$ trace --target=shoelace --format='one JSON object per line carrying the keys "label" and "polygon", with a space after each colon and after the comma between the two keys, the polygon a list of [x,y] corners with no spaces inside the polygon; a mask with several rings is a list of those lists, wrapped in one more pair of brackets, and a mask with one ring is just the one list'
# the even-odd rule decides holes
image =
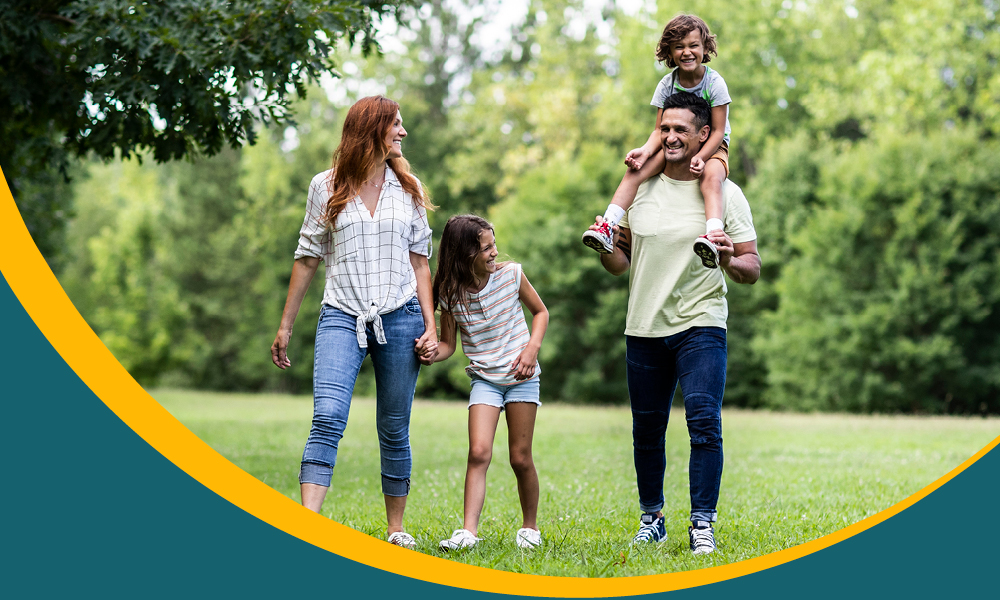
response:
{"label": "shoelace", "polygon": [[466,530],[455,530],[450,539],[441,542],[441,547],[444,549],[461,549],[473,546],[478,542],[482,540],[482,538],[477,537]]}
{"label": "shoelace", "polygon": [[636,541],[646,541],[653,539],[657,536],[657,529],[655,524],[642,524],[634,539]]}
{"label": "shoelace", "polygon": [[534,531],[526,528],[520,529],[517,533],[517,537],[525,543],[535,546],[540,544],[540,535]]}
{"label": "shoelace", "polygon": [[694,550],[703,549],[715,549],[714,536],[711,529],[706,528],[704,529],[692,529],[692,535]]}
{"label": "shoelace", "polygon": [[451,540],[460,544],[464,544],[468,542],[474,543],[482,540],[466,530],[458,530],[453,533]]}
{"label": "shoelace", "polygon": [[397,532],[392,535],[388,541],[393,544],[399,546],[403,547],[407,547],[415,544],[415,541],[413,537],[407,533],[403,532]]}

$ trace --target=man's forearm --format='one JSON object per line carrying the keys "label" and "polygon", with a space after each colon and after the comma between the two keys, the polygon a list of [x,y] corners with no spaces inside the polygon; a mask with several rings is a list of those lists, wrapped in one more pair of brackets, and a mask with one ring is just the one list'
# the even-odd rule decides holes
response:
{"label": "man's forearm", "polygon": [[611,275],[619,276],[628,270],[630,266],[631,254],[630,241],[623,236],[619,236],[615,242],[614,252],[610,254],[601,254],[601,259],[602,265]]}
{"label": "man's forearm", "polygon": [[730,259],[727,265],[723,265],[723,269],[733,282],[744,284],[753,284],[759,279],[761,264],[760,256],[755,253],[749,253],[738,256],[735,256]]}

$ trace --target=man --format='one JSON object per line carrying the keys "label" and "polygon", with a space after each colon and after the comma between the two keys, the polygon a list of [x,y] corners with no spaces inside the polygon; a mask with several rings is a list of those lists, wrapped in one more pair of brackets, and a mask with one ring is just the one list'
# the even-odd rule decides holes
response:
{"label": "man", "polygon": [[[715,550],[714,528],[723,462],[721,410],[726,370],[726,321],[728,313],[724,272],[733,282],[753,284],[758,278],[761,264],[749,206],[740,188],[728,180],[724,184],[724,229],[713,230],[707,237],[718,249],[720,269],[706,269],[690,249],[690,240],[704,233],[704,205],[697,178],[690,172],[690,163],[710,134],[710,109],[706,101],[688,92],[670,95],[662,113],[660,135],[666,163],[662,173],[643,182],[632,205],[615,230],[614,253],[600,255],[604,269],[617,276],[631,269],[626,331],[627,376],[633,420],[634,459],[642,517],[633,543],[665,541],[666,533],[662,511],[664,502],[665,434],[676,384],[681,384],[691,445],[689,480],[691,504],[690,546],[694,554],[708,554]],[[597,216],[595,230],[603,219]]]}

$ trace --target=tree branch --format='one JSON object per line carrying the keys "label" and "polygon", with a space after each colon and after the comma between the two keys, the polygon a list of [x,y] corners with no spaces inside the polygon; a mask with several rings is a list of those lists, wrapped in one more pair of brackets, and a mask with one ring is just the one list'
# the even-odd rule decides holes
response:
{"label": "tree branch", "polygon": [[68,25],[75,26],[78,24],[77,22],[61,15],[48,13],[38,13],[35,15],[39,18],[47,20],[60,22]]}

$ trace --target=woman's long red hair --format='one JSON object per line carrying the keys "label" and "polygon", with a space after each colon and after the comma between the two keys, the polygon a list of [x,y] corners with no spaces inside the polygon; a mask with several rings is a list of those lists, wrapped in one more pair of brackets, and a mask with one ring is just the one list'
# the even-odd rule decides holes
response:
{"label": "woman's long red hair", "polygon": [[[386,134],[394,122],[400,104],[383,96],[372,96],[360,99],[349,110],[346,116],[341,141],[333,155],[334,176],[329,187],[331,194],[325,210],[325,218],[332,228],[337,216],[352,199],[357,196],[372,170],[382,157],[386,156],[390,149],[385,140]],[[414,203],[427,209],[435,209],[411,172],[409,164],[403,157],[387,159],[387,165],[394,171],[404,190],[412,196]]]}

